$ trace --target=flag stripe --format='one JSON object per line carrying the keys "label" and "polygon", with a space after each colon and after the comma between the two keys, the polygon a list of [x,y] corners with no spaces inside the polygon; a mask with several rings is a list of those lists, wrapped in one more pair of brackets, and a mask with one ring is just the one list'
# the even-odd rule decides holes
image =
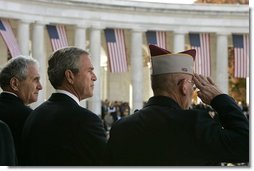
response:
{"label": "flag stripe", "polygon": [[249,36],[248,34],[238,35],[240,34],[233,34],[233,38],[234,54],[235,59],[234,72],[234,76],[240,78],[244,78],[248,77],[249,73]]}
{"label": "flag stripe", "polygon": [[159,47],[166,49],[166,32],[158,31],[156,32],[157,38],[157,42]]}
{"label": "flag stripe", "polygon": [[55,51],[61,48],[68,46],[68,43],[66,34],[64,25],[57,25],[55,26],[51,25],[47,25],[47,29],[49,34],[50,39],[53,50],[54,51]]}
{"label": "flag stripe", "polygon": [[166,32],[162,31],[148,31],[146,32],[147,42],[149,44],[154,44],[162,48],[166,49]]}
{"label": "flag stripe", "polygon": [[[126,48],[125,47],[123,43],[125,41],[121,41],[122,38],[124,40],[123,36],[121,39],[120,36],[116,37],[118,38],[118,41],[120,45],[120,47],[124,47],[122,48],[120,48],[119,51],[120,54],[118,55],[122,56],[126,56],[125,51],[122,51]],[[123,62],[121,62],[121,58],[117,58],[120,60],[118,60],[120,68],[119,69],[120,71],[122,67],[123,69],[125,66],[123,64]],[[116,30],[117,34],[121,34],[121,31],[120,30]]]}
{"label": "flag stripe", "polygon": [[21,55],[21,51],[18,44],[11,27],[10,22],[9,24],[8,20],[2,19],[0,19],[0,32],[5,42],[5,43],[9,50],[12,57],[17,57],[15,56]]}
{"label": "flag stripe", "polygon": [[245,54],[244,62],[246,66],[245,69],[246,67],[245,72],[245,76],[248,77],[249,73],[249,37],[250,36],[246,35],[244,37],[245,42],[244,40],[244,46],[246,50],[245,51],[244,50]]}
{"label": "flag stripe", "polygon": [[105,33],[108,51],[108,55],[110,70],[112,72],[127,72],[128,70],[127,60],[125,46],[124,37],[124,33],[123,29],[105,29]]}
{"label": "flag stripe", "polygon": [[211,60],[210,53],[210,37],[209,33],[190,33],[189,36],[191,47],[192,48],[196,50],[196,56],[194,64],[194,72],[205,76],[210,76],[211,72],[210,63],[210,58]]}
{"label": "flag stripe", "polygon": [[210,53],[206,53],[209,52],[209,43],[206,42],[209,42],[209,34],[202,34],[201,37],[201,41],[203,46],[205,50],[203,52],[204,57],[203,59],[203,63],[205,64],[209,64],[209,65],[206,65],[206,67],[202,67],[203,71],[203,73],[207,73],[207,77],[208,75],[210,76],[210,60],[209,57]]}

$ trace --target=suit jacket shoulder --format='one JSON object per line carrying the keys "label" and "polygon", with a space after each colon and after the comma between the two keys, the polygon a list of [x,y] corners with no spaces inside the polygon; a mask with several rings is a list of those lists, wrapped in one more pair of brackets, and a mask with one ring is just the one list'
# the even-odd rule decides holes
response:
{"label": "suit jacket shoulder", "polygon": [[59,166],[68,165],[101,165],[102,154],[106,145],[106,135],[99,117],[90,111],[78,105],[73,99],[66,95],[58,93],[52,95],[49,99],[34,110],[29,117],[26,122],[23,133],[26,155],[26,159],[29,165],[61,165]]}

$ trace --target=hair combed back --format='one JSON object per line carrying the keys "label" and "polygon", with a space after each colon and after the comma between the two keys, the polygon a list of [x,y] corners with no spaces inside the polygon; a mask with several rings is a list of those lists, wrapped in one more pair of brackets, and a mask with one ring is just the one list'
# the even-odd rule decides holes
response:
{"label": "hair combed back", "polygon": [[79,71],[79,66],[80,56],[83,54],[89,55],[87,54],[89,53],[82,49],[74,47],[65,47],[67,48],[63,48],[56,51],[50,56],[48,63],[48,71],[47,69],[49,80],[53,87],[56,89],[60,86],[61,86],[64,80],[65,76],[65,72],[66,70],[70,70],[74,73],[80,72]]}
{"label": "hair combed back", "polygon": [[11,78],[15,77],[21,81],[26,79],[27,77],[28,71],[28,67],[31,65],[38,65],[38,62],[34,59],[30,57],[22,56],[18,56],[18,57],[10,59],[7,63],[3,68],[0,73],[0,85],[2,89],[10,85],[10,82]]}

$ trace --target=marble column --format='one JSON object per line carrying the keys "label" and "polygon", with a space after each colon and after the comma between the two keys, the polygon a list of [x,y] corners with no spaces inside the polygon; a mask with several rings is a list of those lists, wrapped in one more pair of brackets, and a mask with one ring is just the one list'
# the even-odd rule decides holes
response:
{"label": "marble column", "polygon": [[17,32],[18,42],[21,52],[21,54],[25,56],[29,56],[30,55],[29,52],[29,45],[30,35],[29,37],[30,29],[30,21],[24,20],[19,20],[18,23],[18,28]]}
{"label": "marble column", "polygon": [[215,81],[221,91],[228,94],[228,33],[217,33],[217,40],[216,47],[217,45],[216,58],[216,67],[215,71],[216,71],[215,77]]}
{"label": "marble column", "polygon": [[36,107],[46,100],[46,92],[47,90],[46,85],[47,79],[46,81],[47,67],[47,59],[45,51],[45,37],[44,32],[45,24],[47,23],[39,22],[35,22],[33,26],[32,35],[32,57],[36,59],[39,63],[40,78],[40,82],[41,82],[43,88],[39,93],[38,101],[33,104],[32,107]]}
{"label": "marble column", "polygon": [[[85,49],[86,51],[86,27],[82,25],[76,25],[75,28],[74,42],[74,46],[78,47],[82,49]],[[86,108],[87,106],[87,100],[85,99],[80,102],[81,106]]]}
{"label": "marble column", "polygon": [[180,31],[174,31],[174,50],[173,54],[174,53],[180,52],[185,50],[185,36],[186,32]]}
{"label": "marble column", "polygon": [[246,102],[248,106],[249,104],[250,90],[250,86],[249,88],[250,82],[249,77],[246,77]]}
{"label": "marble column", "polygon": [[80,48],[82,49],[86,49],[86,27],[82,25],[76,25],[75,27],[74,44],[75,46]]}
{"label": "marble column", "polygon": [[100,87],[101,82],[100,77],[100,70],[101,52],[101,32],[102,28],[98,26],[93,26],[91,27],[90,36],[90,50],[91,60],[94,67],[94,73],[96,74],[97,78],[97,79],[95,82],[94,90],[93,93],[93,97],[89,98],[88,105],[88,109],[95,113],[95,114],[100,115],[101,113],[101,96]]}
{"label": "marble column", "polygon": [[137,109],[141,109],[143,106],[143,64],[142,45],[142,33],[145,31],[143,30],[132,30],[131,35],[131,74],[132,94],[132,99],[130,99],[130,102],[132,102],[132,107],[131,105],[132,112]]}

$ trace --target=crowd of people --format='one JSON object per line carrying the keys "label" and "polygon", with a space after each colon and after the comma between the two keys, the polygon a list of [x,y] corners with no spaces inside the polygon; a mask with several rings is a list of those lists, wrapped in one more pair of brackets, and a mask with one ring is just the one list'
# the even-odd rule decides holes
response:
{"label": "crowd of people", "polygon": [[[204,110],[208,112],[212,118],[213,117],[216,115],[216,111],[209,105],[205,104],[201,102],[202,103],[194,104],[194,102],[191,106],[192,109]],[[243,103],[238,103],[238,104],[242,111],[245,117],[249,120],[249,106],[247,104],[243,105],[241,104]]]}
{"label": "crowd of people", "polygon": [[[110,101],[107,99],[103,101],[101,101],[101,115],[100,115],[106,131],[109,131],[113,123],[120,119],[130,115],[130,107],[128,102],[118,101]],[[204,110],[210,114],[210,116],[214,118],[216,112],[211,106],[201,102],[199,103],[192,103],[190,107],[192,109]],[[243,113],[249,121],[249,107],[248,105],[244,103],[238,102],[239,107],[241,108]],[[144,106],[145,106],[147,102],[144,102]]]}
{"label": "crowd of people", "polygon": [[[47,74],[50,82],[55,89],[54,93],[44,102],[33,110],[27,106],[37,100],[39,92],[43,88],[40,82],[40,74],[38,70],[38,64],[34,59],[26,57],[17,57],[9,60],[0,73],[0,85],[3,91],[0,95],[0,165],[19,166],[156,166],[203,166],[220,165],[224,162],[229,163],[249,163],[249,122],[241,108],[232,97],[221,92],[210,77],[204,77],[193,72],[193,67],[196,51],[192,49],[183,52],[173,53],[154,45],[149,45],[152,66],[151,85],[154,95],[144,105],[142,109],[138,109],[131,114],[129,104],[125,102],[115,102],[111,103],[107,100],[102,102],[101,118],[88,109],[81,107],[80,101],[93,96],[94,82],[97,80],[89,53],[82,49],[74,47],[67,47],[57,50],[49,57]],[[196,87],[198,96],[205,105],[212,106],[192,106],[192,97]],[[112,118],[112,125],[107,125],[108,115]]]}
{"label": "crowd of people", "polygon": [[105,130],[108,132],[112,124],[118,120],[127,116],[130,115],[130,107],[128,102],[116,101],[112,101],[110,102],[107,98],[106,100],[101,102],[101,118],[103,122]]}

